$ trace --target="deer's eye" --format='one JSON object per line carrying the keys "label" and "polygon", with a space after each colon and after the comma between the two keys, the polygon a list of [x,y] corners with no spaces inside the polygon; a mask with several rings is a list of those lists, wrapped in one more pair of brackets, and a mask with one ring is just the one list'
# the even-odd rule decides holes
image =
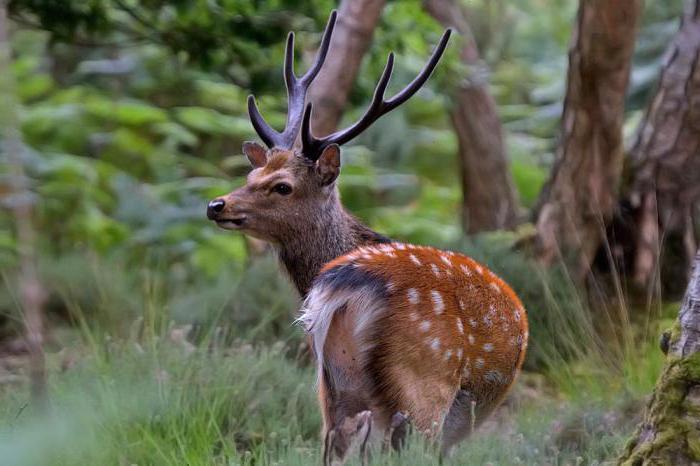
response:
{"label": "deer's eye", "polygon": [[289,184],[285,183],[279,183],[274,186],[272,190],[277,193],[285,196],[291,194],[292,190],[292,188]]}

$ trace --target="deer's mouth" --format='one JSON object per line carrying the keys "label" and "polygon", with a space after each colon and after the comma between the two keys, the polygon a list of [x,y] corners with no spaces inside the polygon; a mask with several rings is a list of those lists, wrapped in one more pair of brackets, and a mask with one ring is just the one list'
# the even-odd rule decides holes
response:
{"label": "deer's mouth", "polygon": [[234,217],[236,218],[218,219],[216,221],[217,225],[222,228],[232,230],[241,229],[244,225],[247,217]]}

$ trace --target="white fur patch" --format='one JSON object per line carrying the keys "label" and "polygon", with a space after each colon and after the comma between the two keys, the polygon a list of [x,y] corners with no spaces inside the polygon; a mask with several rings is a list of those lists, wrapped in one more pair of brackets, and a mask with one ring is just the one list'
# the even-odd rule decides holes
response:
{"label": "white fur patch", "polygon": [[417,266],[422,266],[422,263],[414,254],[410,254],[409,257],[412,262]]}
{"label": "white fur patch", "polygon": [[433,304],[434,304],[434,312],[439,315],[443,313],[445,309],[445,306],[443,301],[442,296],[439,291],[433,290],[431,292]]}
{"label": "white fur patch", "polygon": [[419,303],[419,294],[418,292],[415,288],[411,288],[407,290],[407,297],[410,304],[415,305]]}
{"label": "white fur patch", "polygon": [[[377,295],[375,290],[368,286],[350,290],[344,289],[338,290],[328,286],[319,285],[312,288],[302,306],[301,314],[295,323],[301,323],[312,339],[313,348],[316,355],[320,375],[324,358],[323,351],[330,326],[336,312],[344,306],[354,319],[354,334],[361,342],[365,341],[363,337],[378,317],[385,312],[386,306],[384,299]],[[368,348],[363,348],[364,353]]]}

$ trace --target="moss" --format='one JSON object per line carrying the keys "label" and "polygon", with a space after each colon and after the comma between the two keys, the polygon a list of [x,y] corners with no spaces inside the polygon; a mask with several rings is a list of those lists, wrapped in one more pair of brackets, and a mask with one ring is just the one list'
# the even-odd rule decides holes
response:
{"label": "moss", "polygon": [[700,461],[700,433],[696,430],[692,430],[694,431],[689,432],[686,438],[687,441],[688,451],[694,461]]}
{"label": "moss", "polygon": [[[679,457],[688,458],[688,462],[700,459],[700,434],[695,427],[700,419],[700,407],[687,397],[690,388],[700,384],[700,353],[696,353],[683,358],[670,354],[667,359],[664,370],[657,383],[653,396],[650,401],[642,424],[627,445],[617,464],[627,466],[650,465],[676,465]],[[672,344],[677,341],[680,329],[676,325],[671,336]]]}

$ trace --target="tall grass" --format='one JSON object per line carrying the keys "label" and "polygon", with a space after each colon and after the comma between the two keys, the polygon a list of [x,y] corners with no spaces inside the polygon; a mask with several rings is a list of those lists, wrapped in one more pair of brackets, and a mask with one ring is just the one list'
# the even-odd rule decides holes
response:
{"label": "tall grass", "polygon": [[[51,413],[40,418],[27,406],[28,392],[25,385],[0,385],[0,465],[133,465],[318,465],[320,417],[316,401],[313,369],[309,364],[300,329],[290,325],[297,303],[271,257],[252,263],[247,273],[202,280],[155,266],[137,270],[118,262],[76,257],[42,265],[43,275],[54,297],[53,314],[55,332],[48,350]],[[493,267],[524,299],[531,323],[531,352],[528,367],[546,376],[524,374],[504,407],[444,464],[552,465],[599,464],[615,455],[635,421],[638,405],[632,402],[651,389],[662,360],[652,337],[656,330],[638,330],[629,322],[632,346],[613,335],[601,338],[596,319],[609,317],[592,312],[565,270],[545,272],[507,248],[508,242],[491,238],[457,246]],[[438,465],[436,447],[416,436],[403,453],[373,454],[372,465]]]}

